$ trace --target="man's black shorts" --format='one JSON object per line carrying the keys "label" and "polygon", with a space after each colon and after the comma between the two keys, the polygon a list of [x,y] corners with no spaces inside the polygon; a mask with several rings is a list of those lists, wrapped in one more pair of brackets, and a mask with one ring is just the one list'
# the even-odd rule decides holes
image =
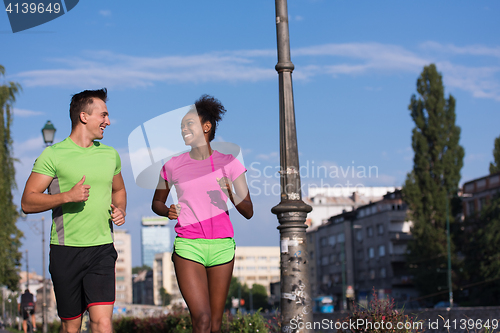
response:
{"label": "man's black shorts", "polygon": [[27,320],[29,316],[34,314],[34,310],[33,306],[29,306],[31,307],[23,307],[22,310],[23,320]]}
{"label": "man's black shorts", "polygon": [[61,319],[66,320],[71,320],[79,317],[84,313],[86,309],[94,305],[110,305],[114,304],[115,298],[115,264],[117,257],[117,253],[114,247],[113,243],[103,245],[88,247],[73,247],[67,246],[51,245],[49,270],[52,278],[56,298],[58,314]]}

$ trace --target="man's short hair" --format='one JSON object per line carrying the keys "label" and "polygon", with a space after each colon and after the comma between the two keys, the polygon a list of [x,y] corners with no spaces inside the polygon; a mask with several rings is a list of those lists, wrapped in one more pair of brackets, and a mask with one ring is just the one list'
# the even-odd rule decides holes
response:
{"label": "man's short hair", "polygon": [[98,90],[86,90],[76,94],[72,96],[70,107],[70,117],[72,125],[72,128],[75,128],[80,121],[80,113],[85,111],[88,115],[92,113],[92,108],[90,107],[93,103],[93,99],[97,98],[101,100],[106,103],[107,99],[107,88],[103,88]]}

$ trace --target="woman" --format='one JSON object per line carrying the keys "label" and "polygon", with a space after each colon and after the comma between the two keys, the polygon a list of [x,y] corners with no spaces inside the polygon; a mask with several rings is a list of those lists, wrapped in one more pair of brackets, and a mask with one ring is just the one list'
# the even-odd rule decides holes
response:
{"label": "woman", "polygon": [[[185,144],[191,146],[190,151],[170,159],[162,168],[159,183],[152,200],[152,209],[156,214],[178,220],[175,229],[177,236],[174,243],[173,260],[179,287],[190,311],[194,332],[219,332],[233,270],[235,247],[233,230],[226,204],[228,198],[233,204],[239,213],[249,220],[253,214],[253,208],[244,174],[246,170],[242,164],[231,155],[225,155],[211,148],[210,142],[214,139],[217,125],[226,111],[223,105],[217,99],[204,94],[195,104],[196,108],[188,112],[183,118],[181,124],[181,133]],[[165,203],[172,185],[176,187],[178,198],[178,204],[167,207]]]}

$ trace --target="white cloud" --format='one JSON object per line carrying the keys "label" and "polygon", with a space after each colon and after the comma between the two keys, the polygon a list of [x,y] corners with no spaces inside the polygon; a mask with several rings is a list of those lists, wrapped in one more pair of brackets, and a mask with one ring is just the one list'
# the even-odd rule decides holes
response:
{"label": "white cloud", "polygon": [[42,153],[41,152],[45,147],[43,140],[43,138],[41,135],[36,137],[28,139],[29,140],[23,141],[14,141],[13,148],[15,157],[18,158],[26,156],[28,152],[29,153],[31,153],[27,155],[32,155],[31,152],[35,152],[38,154]]}
{"label": "white cloud", "polygon": [[421,44],[420,47],[427,50],[436,51],[446,53],[464,55],[487,56],[497,57],[500,58],[500,47],[489,47],[481,45],[471,45],[460,47],[450,44],[444,44],[446,45],[430,41]]}
{"label": "white cloud", "polygon": [[270,152],[272,153],[264,154],[260,154],[256,156],[257,159],[266,160],[274,160],[278,158],[279,156],[278,152]]}
{"label": "white cloud", "polygon": [[[277,79],[274,68],[276,51],[272,49],[256,49],[216,52],[191,55],[170,55],[158,57],[133,56],[105,51],[86,52],[80,56],[61,59],[51,59],[54,68],[33,70],[19,73],[15,76],[20,78],[24,86],[72,86],[80,88],[91,86],[102,86],[128,88],[145,87],[164,82],[174,83],[227,82],[254,82]],[[470,65],[476,58],[478,63],[483,63],[483,57],[500,57],[500,47],[490,47],[478,45],[458,46],[428,42],[418,46],[415,52],[397,45],[374,43],[351,43],[318,45],[293,49],[291,53],[296,62],[300,64],[294,72],[294,79],[307,81],[319,76],[329,75],[334,78],[343,75],[358,76],[375,73],[390,75],[401,73],[420,73],[423,67],[431,63],[436,63],[444,78],[445,84],[471,93],[474,97],[500,100],[500,81],[498,76],[500,65],[482,66]],[[465,54],[474,57],[472,62],[458,62],[450,58],[457,54]]]}
{"label": "white cloud", "polygon": [[25,117],[37,116],[45,114],[43,112],[30,110],[14,108],[14,116]]}
{"label": "white cloud", "polygon": [[99,13],[99,15],[106,17],[111,16],[111,14],[112,14],[110,10],[100,10]]}

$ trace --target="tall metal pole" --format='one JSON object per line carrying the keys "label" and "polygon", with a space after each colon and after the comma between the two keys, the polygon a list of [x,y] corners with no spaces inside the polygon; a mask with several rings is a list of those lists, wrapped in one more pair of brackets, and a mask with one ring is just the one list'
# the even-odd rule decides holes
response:
{"label": "tall metal pole", "polygon": [[275,68],[279,76],[280,145],[281,200],[279,204],[271,209],[272,213],[276,214],[280,224],[278,228],[280,232],[281,256],[281,296],[282,332],[313,332],[307,328],[312,321],[312,302],[310,290],[308,263],[308,256],[306,242],[306,222],[307,213],[313,209],[302,201],[295,119],[292,82],[292,73],[294,66],[290,57],[290,50],[287,5],[287,0],[275,0],[278,62]]}
{"label": "tall metal pole", "polygon": [[344,238],[344,243],[342,247],[341,248],[341,253],[342,259],[341,257],[342,263],[342,310],[347,310],[346,286],[346,253],[345,246],[346,248],[345,235]]}
{"label": "tall metal pole", "polygon": [[29,270],[28,255],[28,251],[26,248],[26,271],[27,275],[26,273],[27,278],[26,285],[26,289],[29,289]]}
{"label": "tall metal pole", "polygon": [[448,265],[448,278],[449,300],[450,306],[452,309],[453,305],[453,299],[452,280],[451,259],[451,246],[450,233],[449,212],[449,196],[447,191],[446,202],[446,216],[447,238],[447,243]]}
{"label": "tall metal pole", "polygon": [[43,255],[42,263],[43,267],[42,268],[43,272],[42,295],[43,299],[42,300],[42,333],[46,333],[48,332],[47,325],[47,320],[46,316],[47,310],[46,299],[46,266],[45,245],[45,236],[44,221],[45,219],[43,215],[41,219],[42,223],[42,257]]}

